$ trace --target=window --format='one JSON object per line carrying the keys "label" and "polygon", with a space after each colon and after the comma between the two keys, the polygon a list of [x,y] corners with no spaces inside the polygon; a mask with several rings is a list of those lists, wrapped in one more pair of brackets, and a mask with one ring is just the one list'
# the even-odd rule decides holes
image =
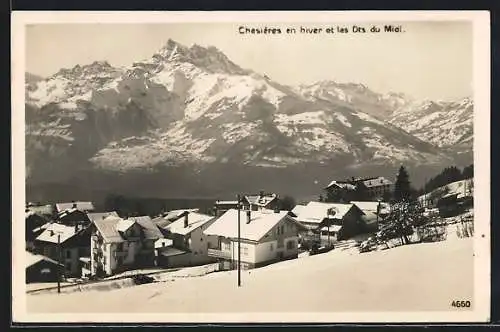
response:
{"label": "window", "polygon": [[284,234],[284,225],[282,225],[281,228],[281,234]]}
{"label": "window", "polygon": [[71,258],[71,250],[66,250],[66,258],[69,259]]}
{"label": "window", "polygon": [[249,248],[245,247],[243,249],[243,254],[244,256],[248,256],[248,249]]}
{"label": "window", "polygon": [[274,249],[272,242],[270,245],[270,251],[273,251]]}
{"label": "window", "polygon": [[51,272],[52,271],[48,268],[44,268],[40,271],[42,275],[43,274],[50,274]]}
{"label": "window", "polygon": [[295,245],[295,241],[291,240],[293,241],[288,241],[287,244],[287,250],[289,250],[294,249]]}

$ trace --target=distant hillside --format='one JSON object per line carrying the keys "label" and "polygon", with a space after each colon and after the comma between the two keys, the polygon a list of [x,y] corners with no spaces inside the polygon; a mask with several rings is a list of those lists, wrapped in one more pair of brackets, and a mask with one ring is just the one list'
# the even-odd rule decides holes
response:
{"label": "distant hillside", "polygon": [[444,186],[435,189],[423,195],[419,196],[419,201],[426,199],[432,199],[433,201],[441,198],[449,194],[458,194],[458,197],[461,197],[473,195],[474,189],[474,182],[473,178],[471,178],[450,183]]}

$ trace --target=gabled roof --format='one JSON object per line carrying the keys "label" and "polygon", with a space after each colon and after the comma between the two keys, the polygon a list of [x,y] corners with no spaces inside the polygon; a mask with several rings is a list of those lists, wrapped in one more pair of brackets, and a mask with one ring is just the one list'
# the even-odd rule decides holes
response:
{"label": "gabled roof", "polygon": [[[253,241],[259,241],[276,225],[285,218],[296,223],[298,222],[288,215],[288,211],[281,211],[277,213],[272,210],[262,210],[260,211],[251,211],[251,222],[247,224],[247,217],[245,212],[241,211],[240,214],[240,234],[241,238]],[[207,235],[212,235],[221,236],[229,238],[237,238],[238,234],[238,210],[234,209],[230,209],[221,216],[203,232]]]}
{"label": "gabled roof", "polygon": [[301,205],[299,204],[297,205],[293,208],[291,212],[296,216],[300,216],[299,215],[303,209],[307,206],[305,205]]}
{"label": "gabled roof", "polygon": [[163,235],[157,225],[154,224],[152,220],[149,216],[141,216],[137,217],[130,217],[129,219],[134,221],[136,223],[143,229],[145,239],[154,240],[163,238]]}
{"label": "gabled roof", "polygon": [[356,188],[356,186],[352,184],[344,182],[334,180],[332,181],[331,181],[325,189],[331,188],[331,187],[335,186],[342,189],[351,190],[355,190]]}
{"label": "gabled roof", "polygon": [[[364,212],[367,211],[373,212],[377,212],[378,207],[379,203],[378,201],[351,201],[350,203],[355,205]],[[380,202],[380,213],[384,213],[389,207],[388,203],[384,202]]]}
{"label": "gabled roof", "polygon": [[267,194],[262,196],[260,195],[249,195],[245,196],[245,198],[249,204],[258,206],[265,207],[277,198],[277,194]]}
{"label": "gabled roof", "polygon": [[156,226],[160,228],[164,228],[173,222],[171,220],[167,220],[165,217],[161,216],[159,217],[153,218],[152,221]]}
{"label": "gabled roof", "polygon": [[94,224],[106,243],[117,243],[124,242],[124,240],[120,234],[117,228],[118,224],[124,219],[118,217],[110,216],[104,219],[94,221]]}
{"label": "gabled roof", "polygon": [[195,212],[191,212],[187,214],[188,222],[188,227],[184,227],[184,218],[180,218],[168,225],[164,229],[172,233],[176,234],[185,235],[190,233],[196,229],[204,225],[208,222],[214,219],[215,217]]}
{"label": "gabled roof", "polygon": [[[313,223],[321,223],[325,218],[338,219],[342,219],[347,212],[353,208],[354,204],[331,203],[319,202],[311,201],[304,207],[299,211],[297,218],[298,222]],[[362,211],[359,212],[363,213]]]}
{"label": "gabled roof", "polygon": [[117,231],[124,233],[125,232],[135,224],[135,221],[128,219],[122,219],[117,223],[116,227]]}
{"label": "gabled roof", "polygon": [[58,243],[58,234],[60,237],[60,243],[63,243],[71,238],[79,232],[75,232],[75,226],[67,226],[62,224],[54,223],[50,223],[45,225],[45,230],[35,239],[38,241],[42,241],[52,243]]}
{"label": "gabled roof", "polygon": [[25,263],[26,267],[27,268],[36,264],[41,261],[46,261],[52,263],[56,265],[64,265],[52,259],[45,256],[41,255],[34,254],[27,251],[26,252],[26,259]]}
{"label": "gabled roof", "polygon": [[57,212],[60,212],[69,209],[73,208],[75,204],[76,205],[76,209],[83,211],[92,211],[94,210],[94,206],[92,202],[71,202],[67,203],[58,203],[56,204],[56,208]]}
{"label": "gabled roof", "polygon": [[109,216],[119,217],[118,213],[115,211],[110,211],[112,212],[107,212],[91,213],[87,213],[87,216],[91,222],[94,222],[96,220],[100,220],[104,219]]}

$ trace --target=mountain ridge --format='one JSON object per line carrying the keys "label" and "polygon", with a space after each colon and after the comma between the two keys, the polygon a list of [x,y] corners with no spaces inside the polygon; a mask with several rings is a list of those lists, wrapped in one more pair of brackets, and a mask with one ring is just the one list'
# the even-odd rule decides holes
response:
{"label": "mountain ridge", "polygon": [[[26,138],[28,182],[67,181],[78,176],[78,172],[86,169],[95,172],[162,172],[167,167],[186,167],[193,174],[203,174],[204,170],[222,165],[245,165],[249,167],[278,168],[283,169],[313,163],[343,167],[362,165],[430,164],[438,166],[453,163],[453,158],[444,150],[417,137],[401,126],[396,110],[412,104],[404,95],[395,93],[380,95],[362,85],[325,82],[296,88],[280,84],[259,73],[239,67],[215,47],[184,46],[170,39],[166,45],[148,59],[135,62],[129,66],[117,68],[104,61],[96,61],[90,64],[61,70],[55,74],[26,88]],[[48,158],[54,162],[51,166],[44,163]]]}

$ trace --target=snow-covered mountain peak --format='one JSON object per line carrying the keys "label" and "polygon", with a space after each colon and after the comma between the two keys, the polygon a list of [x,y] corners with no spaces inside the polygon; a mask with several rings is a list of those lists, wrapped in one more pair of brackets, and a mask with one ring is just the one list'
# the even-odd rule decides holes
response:
{"label": "snow-covered mountain peak", "polygon": [[225,54],[215,47],[213,46],[204,47],[197,44],[188,47],[177,42],[171,39],[169,39],[165,45],[157,52],[152,56],[154,63],[170,63],[174,62],[181,63],[183,62],[190,63],[211,73],[224,73],[236,75],[245,75],[251,72],[243,69],[231,61]]}

